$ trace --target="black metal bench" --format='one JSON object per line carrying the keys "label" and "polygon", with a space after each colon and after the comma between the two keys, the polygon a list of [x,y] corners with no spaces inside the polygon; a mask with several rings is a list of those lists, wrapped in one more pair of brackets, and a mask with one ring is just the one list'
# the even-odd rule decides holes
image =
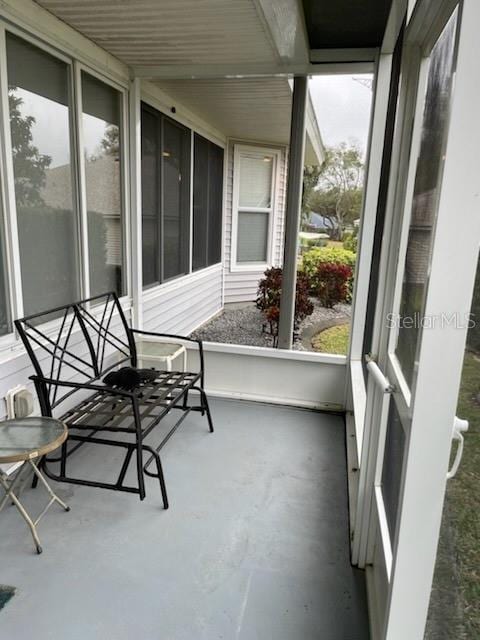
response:
{"label": "black metal bench", "polygon": [[[35,375],[31,376],[36,388],[42,415],[58,417],[68,425],[69,437],[56,457],[46,457],[41,464],[47,476],[59,481],[139,494],[141,501],[145,498],[145,474],[159,479],[164,507],[168,509],[168,499],[159,452],[191,411],[198,411],[207,416],[209,429],[213,433],[213,424],[204,387],[204,362],[202,342],[181,336],[143,331],[130,328],[116,293],[109,293],[32,315],[15,321],[15,325],[34,367]],[[193,343],[198,350],[199,371],[195,373],[182,371],[155,371],[154,379],[140,384],[132,391],[105,385],[102,381],[106,374],[123,366],[137,367],[136,335],[170,339],[182,344]],[[102,482],[89,478],[71,477],[67,471],[69,456],[86,442],[107,447],[119,447],[126,450],[115,482]],[[171,410],[181,410],[181,416],[163,437],[157,447],[146,443],[145,439]],[[134,454],[138,486],[125,485],[127,471]],[[190,404],[195,396],[199,398],[199,404]],[[144,452],[148,453],[148,459],[144,461]]]}

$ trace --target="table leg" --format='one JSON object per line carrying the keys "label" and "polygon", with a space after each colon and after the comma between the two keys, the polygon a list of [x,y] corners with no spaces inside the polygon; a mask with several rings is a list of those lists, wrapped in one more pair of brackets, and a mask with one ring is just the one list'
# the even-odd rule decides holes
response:
{"label": "table leg", "polygon": [[[2,508],[7,500],[11,500],[17,508],[29,527],[35,544],[36,548],[38,554],[42,553],[42,549],[39,538],[37,533],[35,524],[21,503],[13,492],[13,488],[17,481],[18,475],[12,483],[10,483],[0,474],[0,483],[5,490],[6,494],[2,502]],[[21,472],[23,469],[27,465],[23,465]]]}
{"label": "table leg", "polygon": [[[70,507],[65,503],[56,495],[39,470],[33,460],[27,460],[22,466],[13,480],[9,481],[5,473],[0,473],[0,485],[5,489],[5,495],[0,503],[0,512],[10,499],[17,508],[29,527],[35,544],[36,549],[38,554],[42,553],[42,549],[36,528],[37,524],[52,504],[56,502],[62,506],[66,511],[70,511]],[[25,509],[15,493],[17,487],[21,486],[21,480],[31,468],[35,476],[43,485],[50,496],[50,500],[37,518],[33,520]]]}
{"label": "table leg", "polygon": [[[44,486],[51,498],[51,501],[55,501],[63,507],[65,511],[70,511],[70,507],[63,502],[53,491],[33,461],[34,460],[29,460],[28,462],[32,468],[33,472],[39,480]],[[41,516],[39,516],[38,521]]]}

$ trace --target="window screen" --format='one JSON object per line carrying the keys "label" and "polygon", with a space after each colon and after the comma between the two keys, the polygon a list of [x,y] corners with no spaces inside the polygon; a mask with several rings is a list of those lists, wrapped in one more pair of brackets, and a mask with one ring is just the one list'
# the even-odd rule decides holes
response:
{"label": "window screen", "polygon": [[163,173],[162,195],[163,201],[163,230],[164,280],[184,274],[188,271],[189,239],[189,201],[189,162],[190,136],[188,130],[163,117],[162,169]]}
{"label": "window screen", "polygon": [[221,259],[222,215],[223,180],[223,149],[202,137],[196,134],[194,141],[194,184],[193,207],[194,214],[193,225],[193,269],[197,270],[218,263]]}
{"label": "window screen", "polygon": [[28,314],[66,304],[80,297],[80,277],[77,229],[77,215],[74,200],[73,170],[71,157],[70,100],[71,69],[67,64],[17,37],[7,32],[8,93],[16,205],[24,310]]}
{"label": "window screen", "polygon": [[400,418],[394,401],[392,399],[389,409],[382,474],[382,494],[384,502],[390,536],[393,545],[397,524],[398,516],[398,508],[400,501],[400,494],[405,444],[405,436]]}
{"label": "window screen", "polygon": [[222,228],[223,188],[223,172],[224,154],[223,149],[211,143],[210,148],[210,158],[209,165],[210,169],[209,192],[209,216],[208,239],[208,264],[211,265],[220,262],[221,258]]}
{"label": "window screen", "polygon": [[121,104],[122,96],[119,91],[82,71],[82,128],[84,149],[89,248],[90,288],[91,296],[113,290],[119,295],[124,294],[123,261],[123,224],[121,174],[123,158],[121,152]]}
{"label": "window screen", "polygon": [[191,149],[190,140],[190,131],[147,105],[142,105],[142,212],[143,280],[144,286],[160,283],[168,279],[187,273],[189,260],[190,160]]}
{"label": "window screen", "polygon": [[161,164],[160,137],[156,115],[146,108],[142,108],[141,132],[142,184],[142,247],[143,281],[144,287],[161,281],[160,266],[160,259],[161,253],[160,248],[161,232],[160,213],[160,170]]}
{"label": "window screen", "polygon": [[456,16],[448,23],[432,51],[430,59],[422,126],[422,138],[417,162],[406,255],[399,313],[400,317],[398,337],[395,353],[409,387],[413,387],[418,353],[422,332],[421,323],[412,323],[412,318],[423,318],[428,281],[429,267],[431,258],[438,205],[438,196],[441,185],[449,120],[449,105],[453,88],[455,51]]}

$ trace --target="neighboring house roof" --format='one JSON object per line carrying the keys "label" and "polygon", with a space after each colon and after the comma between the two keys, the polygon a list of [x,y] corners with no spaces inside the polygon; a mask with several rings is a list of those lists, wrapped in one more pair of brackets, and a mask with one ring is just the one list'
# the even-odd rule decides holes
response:
{"label": "neighboring house roof", "polygon": [[315,212],[311,212],[309,223],[310,225],[319,229],[332,230],[338,228],[338,222],[323,215]]}
{"label": "neighboring house roof", "polygon": [[[118,216],[121,209],[119,182],[120,178],[119,173],[120,169],[119,163],[113,155],[107,155],[85,161],[85,170],[87,189],[87,208],[107,216]],[[43,199],[48,206],[60,209],[68,209],[72,208],[71,171],[71,164],[48,168],[45,172],[45,184],[41,194]]]}
{"label": "neighboring house roof", "polygon": [[[87,211],[103,215],[105,234],[105,260],[108,265],[122,265],[122,238],[120,221],[121,209],[119,182],[120,178],[120,164],[113,155],[107,155],[85,161],[85,170],[87,190]],[[45,171],[45,184],[42,190],[41,195],[46,205],[57,211],[68,210],[72,209],[71,164],[50,168]]]}

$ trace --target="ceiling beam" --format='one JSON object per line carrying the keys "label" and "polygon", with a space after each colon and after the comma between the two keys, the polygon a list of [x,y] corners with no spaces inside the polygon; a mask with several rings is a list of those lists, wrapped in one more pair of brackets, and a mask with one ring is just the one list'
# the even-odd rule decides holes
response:
{"label": "ceiling beam", "polygon": [[307,64],[309,60],[309,44],[303,10],[298,0],[253,0],[256,9],[265,29],[269,34],[279,60],[284,63],[297,64]]}
{"label": "ceiling beam", "polygon": [[314,49],[310,50],[310,59],[311,63],[354,63],[369,62],[374,63],[377,57],[379,49],[375,48],[343,48],[341,49]]}
{"label": "ceiling beam", "polygon": [[323,62],[319,64],[284,64],[278,63],[238,64],[166,65],[140,65],[131,67],[131,77],[135,77],[157,81],[168,79],[203,79],[260,77],[306,75],[316,75],[342,73],[365,73],[372,72],[374,67],[374,60],[364,61],[343,61],[333,60]]}

